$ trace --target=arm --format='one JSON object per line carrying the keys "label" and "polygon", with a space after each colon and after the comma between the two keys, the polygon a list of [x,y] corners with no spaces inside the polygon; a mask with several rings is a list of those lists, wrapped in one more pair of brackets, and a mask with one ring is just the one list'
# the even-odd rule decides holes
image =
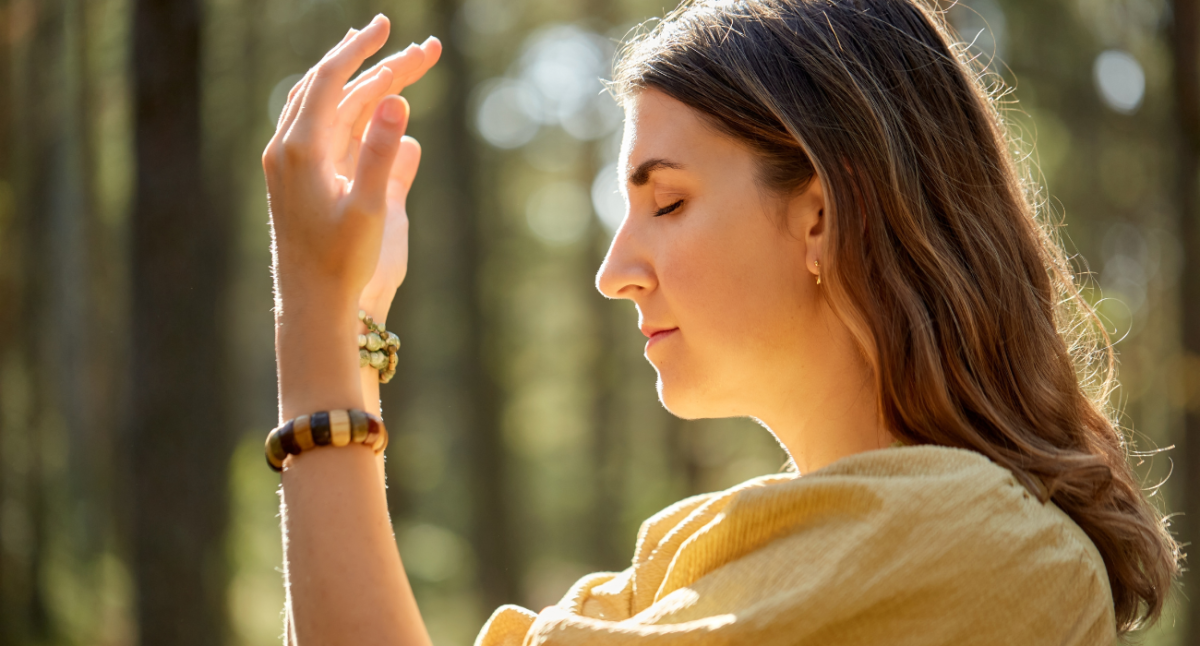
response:
{"label": "arm", "polygon": [[[319,449],[289,458],[283,474],[282,518],[290,622],[299,644],[429,644],[428,638],[396,547],[383,484],[382,461],[366,446],[353,445],[337,449]],[[316,409],[362,407],[362,392],[372,386],[358,383],[357,349],[351,341],[345,348],[346,362],[332,356],[316,372],[329,382],[308,398],[284,398],[284,416],[290,418]],[[354,338],[357,306],[351,301],[345,317],[320,317],[296,326],[282,326],[279,332],[281,355],[290,347],[337,346],[339,338]],[[287,379],[286,360],[281,359],[281,386]],[[339,362],[344,365],[341,379],[334,379]],[[377,379],[376,373],[363,378]]]}
{"label": "arm", "polygon": [[[380,16],[361,32],[353,31],[294,87],[276,132],[263,155],[271,210],[276,288],[276,343],[281,420],[320,410],[355,407],[378,412],[378,381],[374,370],[358,368],[357,313],[360,306],[382,321],[404,273],[407,257],[407,217],[402,206],[420,154],[414,140],[402,137],[407,121],[407,104],[393,94],[423,74],[436,59],[440,46],[435,39],[402,51],[347,83],[364,60],[383,46],[388,34],[388,22]],[[363,445],[309,451],[286,459],[282,479],[282,514],[288,613],[288,642],[306,646],[337,643],[426,645],[429,641],[396,547],[385,496],[382,458]]]}

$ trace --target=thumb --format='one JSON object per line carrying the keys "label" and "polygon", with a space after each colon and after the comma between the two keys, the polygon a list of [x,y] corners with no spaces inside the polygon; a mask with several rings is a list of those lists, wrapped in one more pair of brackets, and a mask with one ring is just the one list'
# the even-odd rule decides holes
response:
{"label": "thumb", "polygon": [[351,200],[363,210],[372,213],[382,214],[386,206],[387,185],[393,162],[401,145],[401,140],[408,121],[409,106],[403,98],[396,95],[391,95],[384,98],[377,107],[363,138],[351,193]]}
{"label": "thumb", "polygon": [[402,138],[399,151],[395,159],[392,169],[392,179],[399,182],[405,194],[410,190],[419,166],[421,155],[421,147],[417,140],[407,135]]}

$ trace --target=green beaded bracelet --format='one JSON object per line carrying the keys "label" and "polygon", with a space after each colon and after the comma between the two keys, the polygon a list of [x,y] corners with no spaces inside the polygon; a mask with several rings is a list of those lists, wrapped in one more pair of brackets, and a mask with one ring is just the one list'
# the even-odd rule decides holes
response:
{"label": "green beaded bracelet", "polygon": [[345,446],[349,444],[363,444],[372,448],[377,454],[383,451],[388,443],[388,434],[382,418],[358,409],[324,411],[298,417],[272,430],[268,435],[265,445],[266,461],[273,471],[279,472],[283,471],[283,463],[288,455],[297,455],[303,451],[322,446]]}
{"label": "green beaded bracelet", "polygon": [[358,335],[359,358],[360,368],[369,366],[379,371],[379,382],[388,383],[395,375],[398,358],[397,352],[401,344],[397,335],[386,330],[384,326],[376,324],[364,310],[359,310],[359,320],[368,328],[368,333]]}

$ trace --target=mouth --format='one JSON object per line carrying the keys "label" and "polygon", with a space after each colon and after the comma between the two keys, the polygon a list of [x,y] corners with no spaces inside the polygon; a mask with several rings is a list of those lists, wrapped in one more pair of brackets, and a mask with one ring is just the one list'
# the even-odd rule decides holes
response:
{"label": "mouth", "polygon": [[642,328],[643,334],[647,336],[648,340],[646,346],[647,351],[652,346],[662,341],[677,332],[679,328],[660,328],[656,329],[650,328]]}

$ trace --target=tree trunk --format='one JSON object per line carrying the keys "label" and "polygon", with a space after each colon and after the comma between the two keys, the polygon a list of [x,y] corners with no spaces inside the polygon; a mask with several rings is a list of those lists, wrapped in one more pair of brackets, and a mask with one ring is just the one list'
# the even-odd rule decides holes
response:
{"label": "tree trunk", "polygon": [[[1200,176],[1200,40],[1200,4],[1195,0],[1174,0],[1171,39],[1176,107],[1181,132],[1178,164],[1179,218],[1177,231],[1182,250],[1183,266],[1178,280],[1184,366],[1200,363]],[[1193,392],[1184,413],[1184,423],[1179,460],[1182,466],[1180,493],[1183,512],[1179,538],[1184,545],[1200,546],[1200,403]],[[1200,600],[1195,591],[1200,582],[1194,563],[1185,573],[1183,589],[1186,593],[1184,610],[1186,631],[1181,643],[1200,644]],[[1197,376],[1184,374],[1183,378],[1195,380]]]}
{"label": "tree trunk", "polygon": [[[18,161],[13,167],[16,221],[21,235],[20,276],[24,288],[20,305],[21,317],[16,324],[18,343],[11,366],[17,371],[25,393],[5,393],[6,405],[15,405],[24,414],[13,420],[20,427],[6,431],[24,433],[27,441],[5,444],[22,448],[8,459],[4,475],[13,488],[8,501],[25,530],[16,558],[8,561],[5,601],[16,604],[8,616],[15,620],[3,629],[5,640],[20,643],[47,641],[53,637],[43,574],[49,530],[47,480],[43,470],[47,428],[53,423],[55,374],[48,367],[54,349],[44,340],[51,321],[50,312],[54,282],[52,274],[58,272],[59,248],[55,245],[52,213],[58,192],[69,193],[70,187],[60,185],[57,172],[63,143],[56,127],[62,116],[62,90],[57,74],[63,53],[63,2],[49,0],[11,13],[26,42],[20,47],[15,84],[23,103],[14,106],[17,122],[14,145]],[[15,403],[7,398],[22,398]]]}
{"label": "tree trunk", "polygon": [[[631,556],[630,546],[621,530],[621,510],[625,464],[617,411],[621,383],[621,357],[611,349],[618,347],[618,334],[614,320],[616,306],[594,291],[587,298],[591,319],[595,322],[598,348],[591,367],[593,397],[592,416],[593,504],[589,516],[593,543],[591,547],[593,562],[601,570],[619,570],[627,567]],[[603,246],[608,237],[601,224],[594,217],[585,243],[593,253],[585,254],[583,261],[588,263],[590,271],[579,277],[586,284],[604,258]],[[590,164],[587,170],[596,170]]]}
{"label": "tree trunk", "polygon": [[224,211],[209,209],[202,180],[201,147],[201,8],[199,0],[137,0],[134,11],[134,101],[136,184],[130,241],[132,290],[131,353],[131,431],[134,575],[141,644],[178,646],[222,644],[227,634],[223,541],[227,520],[227,469],[232,443],[223,385],[226,364],[224,326],[230,224]]}
{"label": "tree trunk", "polygon": [[[501,434],[499,386],[484,358],[493,327],[485,313],[480,267],[486,253],[482,209],[478,202],[479,162],[475,143],[468,129],[468,114],[472,72],[464,52],[449,38],[439,63],[450,85],[444,99],[445,113],[439,123],[439,145],[426,147],[431,153],[436,149],[444,168],[435,171],[461,188],[443,197],[449,209],[444,214],[454,250],[454,293],[465,299],[464,343],[458,374],[463,380],[460,390],[467,433],[467,461],[469,465],[473,548],[478,557],[483,600],[489,610],[500,604],[518,602],[520,565],[513,543],[509,497],[508,458]],[[432,33],[454,34],[460,2],[437,2]],[[436,154],[428,154],[427,160],[432,161]]]}
{"label": "tree trunk", "polygon": [[[10,390],[14,372],[24,372],[25,361],[21,347],[21,328],[23,297],[21,268],[24,221],[16,209],[14,166],[14,129],[16,94],[11,72],[17,46],[15,38],[0,39],[0,300],[5,306],[0,308],[0,506],[4,506],[11,490],[5,474],[11,473],[10,457],[4,450],[7,435],[21,430],[10,425],[10,409],[14,404],[11,393],[4,393],[6,382]],[[20,564],[4,541],[0,539],[0,646],[10,646],[18,643],[17,624],[19,620],[13,590],[16,586]],[[7,0],[0,0],[0,15],[11,21],[12,3]]]}

